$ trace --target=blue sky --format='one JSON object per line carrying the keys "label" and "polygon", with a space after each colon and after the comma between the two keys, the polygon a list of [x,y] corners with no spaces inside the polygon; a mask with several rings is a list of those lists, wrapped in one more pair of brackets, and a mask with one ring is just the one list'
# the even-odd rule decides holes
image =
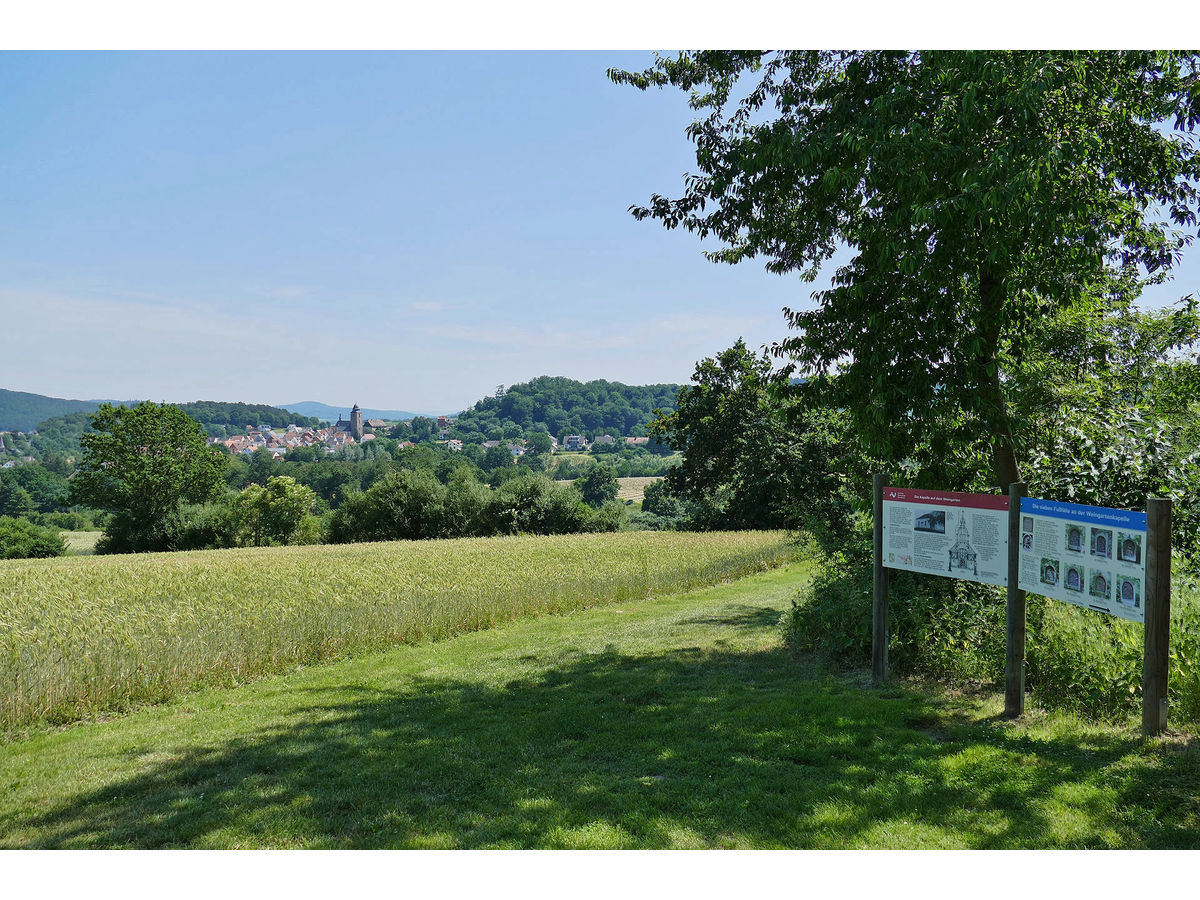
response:
{"label": "blue sky", "polygon": [[[687,380],[697,359],[718,352],[742,335],[753,346],[784,336],[783,305],[804,306],[813,286],[767,273],[756,263],[719,267],[704,260],[697,238],[633,219],[626,209],[657,191],[676,194],[695,161],[683,130],[692,117],[680,93],[642,93],[610,84],[605,68],[649,65],[651,53],[408,52],[404,53],[0,53],[0,102],[9,125],[0,132],[0,387],[68,397],[237,400],[272,403],[306,400],[428,411],[460,410],[496,387],[547,374],[643,383]],[[1176,282],[1154,297],[1157,304],[1184,293],[1198,269],[1193,253]]]}

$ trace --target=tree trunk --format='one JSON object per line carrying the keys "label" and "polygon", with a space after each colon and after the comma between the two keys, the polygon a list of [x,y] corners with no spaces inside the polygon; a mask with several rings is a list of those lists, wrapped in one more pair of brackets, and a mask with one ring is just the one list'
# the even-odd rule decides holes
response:
{"label": "tree trunk", "polygon": [[980,305],[981,319],[979,332],[982,340],[977,362],[979,377],[979,392],[983,417],[992,435],[992,462],[994,483],[1003,492],[1007,492],[1010,485],[1021,480],[1016,456],[1011,423],[1001,381],[998,357],[1000,330],[1005,299],[1005,290],[1002,280],[996,274],[983,272],[980,278]]}

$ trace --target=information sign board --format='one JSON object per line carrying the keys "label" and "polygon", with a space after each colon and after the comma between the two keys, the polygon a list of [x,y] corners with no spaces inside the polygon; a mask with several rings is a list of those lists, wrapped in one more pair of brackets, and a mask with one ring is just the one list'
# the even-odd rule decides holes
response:
{"label": "information sign board", "polygon": [[1144,623],[1144,594],[1146,582],[1147,514],[1142,513],[1025,497],[1021,500],[1019,589]]}
{"label": "information sign board", "polygon": [[1008,500],[1006,496],[885,487],[883,491],[883,543],[882,564],[888,568],[939,575],[999,586],[1007,585],[1008,555]]}

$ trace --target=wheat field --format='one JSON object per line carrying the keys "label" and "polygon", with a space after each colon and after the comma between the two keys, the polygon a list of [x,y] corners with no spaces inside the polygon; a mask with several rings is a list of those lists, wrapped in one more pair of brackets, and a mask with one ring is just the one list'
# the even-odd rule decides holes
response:
{"label": "wheat field", "polygon": [[770,568],[794,557],[785,534],[764,532],[699,534],[632,532],[544,537],[531,536],[325,546],[266,548],[0,562],[0,729],[10,732],[34,723],[59,723],[165,700],[189,689],[230,684],[334,658],[486,628],[518,616],[557,613],[604,603],[626,602],[714,583]]}

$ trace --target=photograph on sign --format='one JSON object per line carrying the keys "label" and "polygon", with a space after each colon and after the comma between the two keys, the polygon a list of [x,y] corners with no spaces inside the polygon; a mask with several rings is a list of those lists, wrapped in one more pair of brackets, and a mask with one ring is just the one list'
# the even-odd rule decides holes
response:
{"label": "photograph on sign", "polygon": [[1026,497],[1021,501],[1021,530],[1018,586],[1023,590],[1135,621],[1144,621],[1143,594],[1145,567],[1146,513],[1050,501]]}
{"label": "photograph on sign", "polygon": [[888,568],[945,576],[1000,586],[1007,585],[1008,499],[1002,496],[887,487],[883,491],[883,565]]}
{"label": "photograph on sign", "polygon": [[1077,593],[1082,593],[1084,588],[1085,578],[1084,569],[1082,565],[1078,564],[1069,564],[1066,568],[1066,572],[1063,583],[1063,587],[1067,590]]}

